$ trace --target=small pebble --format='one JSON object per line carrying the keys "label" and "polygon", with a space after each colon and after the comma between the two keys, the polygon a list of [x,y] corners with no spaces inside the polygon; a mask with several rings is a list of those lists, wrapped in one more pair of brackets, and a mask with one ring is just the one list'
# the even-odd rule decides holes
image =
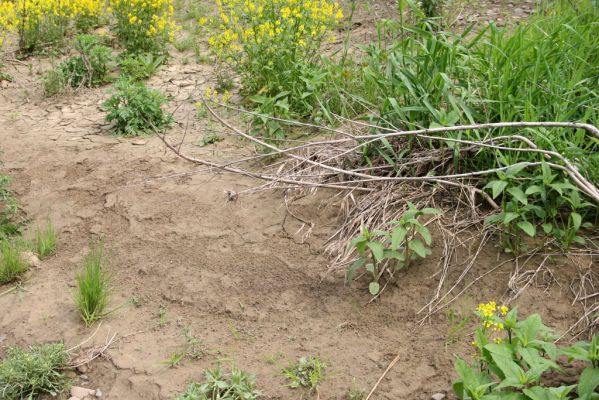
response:
{"label": "small pebble", "polygon": [[443,393],[436,393],[432,395],[431,399],[434,400],[444,400],[446,397],[447,396]]}
{"label": "small pebble", "polygon": [[98,388],[97,390],[96,388],[95,395],[97,398],[101,398],[103,394],[101,390]]}

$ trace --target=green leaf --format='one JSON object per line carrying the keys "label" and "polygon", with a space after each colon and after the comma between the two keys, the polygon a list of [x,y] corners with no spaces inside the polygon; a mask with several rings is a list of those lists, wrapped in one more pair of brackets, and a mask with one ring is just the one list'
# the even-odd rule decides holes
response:
{"label": "green leaf", "polygon": [[393,230],[391,237],[391,248],[394,249],[398,249],[399,245],[403,242],[407,233],[406,229],[402,227],[398,227]]}
{"label": "green leaf", "polygon": [[536,236],[536,230],[534,226],[530,222],[526,221],[521,221],[517,223],[517,226],[528,235],[532,237]]}
{"label": "green leaf", "polygon": [[367,245],[370,249],[376,261],[380,261],[383,259],[384,249],[383,245],[381,243],[377,242],[368,242]]}
{"label": "green leaf", "polygon": [[408,247],[421,257],[424,258],[427,256],[427,250],[423,242],[417,239],[413,239],[415,240],[410,240],[408,243]]}
{"label": "green leaf", "polygon": [[493,199],[496,199],[503,191],[507,186],[508,182],[500,180],[495,180],[497,181],[492,181],[488,183],[485,187],[485,189],[488,188],[492,189],[492,195]]}
{"label": "green leaf", "polygon": [[542,193],[542,189],[538,186],[536,185],[532,185],[528,187],[525,192],[525,195],[529,196],[533,194],[540,193]]}
{"label": "green leaf", "polygon": [[587,395],[587,398],[591,398],[591,395],[599,385],[599,368],[589,368],[584,369],[580,377],[577,392],[580,397],[584,399]]}
{"label": "green leaf", "polygon": [[524,163],[519,163],[512,165],[506,170],[506,174],[510,177],[516,177],[525,167],[526,169],[526,164]]}
{"label": "green leaf", "polygon": [[532,342],[536,339],[538,333],[542,326],[542,321],[541,317],[537,314],[532,314],[525,320],[517,324],[516,334],[520,339],[522,347],[526,347]]}
{"label": "green leaf", "polygon": [[522,379],[525,375],[524,370],[509,357],[503,355],[498,353],[491,353],[491,356],[497,367],[501,370],[505,377],[505,379],[500,387],[507,387],[511,386],[518,387],[527,382],[522,382]]}
{"label": "green leaf", "polygon": [[355,272],[365,264],[365,259],[361,258],[359,258],[350,266],[346,274],[346,282],[351,283],[355,274]]}
{"label": "green leaf", "polygon": [[378,282],[374,281],[369,284],[369,291],[373,296],[378,294],[380,290],[380,285]]}
{"label": "green leaf", "polygon": [[543,223],[542,225],[543,231],[547,234],[551,233],[553,229],[553,225],[550,223]]}
{"label": "green leaf", "polygon": [[527,205],[528,203],[527,197],[524,193],[520,187],[512,187],[507,190],[508,194],[509,193],[517,200],[524,205]]}
{"label": "green leaf", "polygon": [[582,223],[582,219],[581,215],[575,212],[572,212],[570,215],[571,220],[572,220],[574,231],[578,231],[580,228]]}
{"label": "green leaf", "polygon": [[508,212],[504,214],[503,224],[507,225],[514,220],[520,217],[521,216],[517,213],[512,212]]}
{"label": "green leaf", "polygon": [[426,227],[422,226],[419,226],[416,228],[418,232],[422,237],[425,243],[429,246],[432,244],[432,237],[429,231]]}
{"label": "green leaf", "polygon": [[523,393],[528,396],[532,400],[559,400],[547,389],[542,387],[537,386],[529,388],[523,390]]}

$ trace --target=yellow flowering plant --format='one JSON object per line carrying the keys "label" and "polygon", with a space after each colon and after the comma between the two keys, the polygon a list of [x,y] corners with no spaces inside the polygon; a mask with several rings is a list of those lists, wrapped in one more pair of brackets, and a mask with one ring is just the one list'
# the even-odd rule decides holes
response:
{"label": "yellow flowering plant", "polygon": [[119,40],[128,53],[143,53],[162,54],[166,53],[166,43],[173,41],[177,26],[174,19],[174,13],[173,0],[110,0],[109,10],[114,16],[116,21],[115,31]]}
{"label": "yellow flowering plant", "polygon": [[[326,40],[333,39],[332,31],[339,23],[343,17],[343,13],[338,3],[333,3],[327,0],[216,0],[218,11],[218,20],[213,22],[218,28],[217,33],[209,38],[210,47],[219,61],[231,64],[240,76],[244,94],[273,98],[283,93],[287,96],[291,112],[307,115],[312,112],[313,94],[324,81],[325,74],[318,67],[322,45]],[[207,23],[204,19],[199,23]]]}
{"label": "yellow flowering plant", "polygon": [[6,38],[9,34],[14,33],[17,29],[18,23],[17,15],[15,7],[15,3],[11,1],[0,1],[0,47],[1,49]]}
{"label": "yellow flowering plant", "polygon": [[[510,309],[504,305],[500,306],[494,301],[479,304],[475,312],[480,322],[475,331],[473,345],[476,350],[477,366],[472,366],[460,357],[456,358],[455,367],[460,378],[453,384],[453,391],[459,400],[509,399],[528,400],[555,400],[572,398],[572,392],[576,391],[580,399],[596,399],[591,395],[599,382],[595,382],[599,372],[594,364],[580,375],[578,384],[548,388],[543,375],[552,371],[559,372],[560,368],[556,362],[559,353],[567,355],[582,353],[569,348],[559,349],[555,343],[559,336],[555,335],[552,330],[544,325],[539,314],[533,314],[519,322],[517,309]],[[590,358],[578,357],[585,360]]]}

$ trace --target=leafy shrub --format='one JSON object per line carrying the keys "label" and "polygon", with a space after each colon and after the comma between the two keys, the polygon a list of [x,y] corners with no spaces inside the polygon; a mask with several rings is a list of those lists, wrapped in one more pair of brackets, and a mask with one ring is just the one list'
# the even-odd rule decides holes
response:
{"label": "leafy shrub", "polygon": [[110,48],[102,45],[97,37],[93,35],[78,35],[75,40],[75,48],[80,54],[67,60],[59,66],[63,74],[72,87],[90,87],[102,85],[108,81],[108,74],[112,57]]}
{"label": "leafy shrub", "polygon": [[259,94],[266,97],[286,97],[292,111],[302,116],[311,115],[315,101],[313,94],[324,81],[324,75],[318,66],[322,42],[332,38],[331,31],[344,16],[337,3],[330,3],[326,0],[282,0],[274,2],[265,0],[217,0],[220,32],[210,38],[209,42],[212,50],[220,61],[232,63],[241,80],[243,92],[248,95]]}
{"label": "leafy shrub", "polygon": [[77,277],[78,291],[75,298],[75,301],[81,317],[85,324],[89,326],[106,315],[105,310],[108,305],[110,295],[109,290],[110,278],[104,267],[103,254],[103,245],[100,243],[91,247],[89,252],[84,259],[84,266],[83,270]]}
{"label": "leafy shrub", "polygon": [[174,11],[172,0],[155,0],[151,2],[143,0],[110,0],[110,8],[116,20],[115,31],[119,40],[128,53],[147,53],[162,54],[166,53],[166,44],[174,39],[174,35],[177,28],[173,17]]}
{"label": "leafy shrub", "polygon": [[418,258],[424,258],[430,254],[430,246],[433,240],[427,228],[419,221],[419,217],[427,215],[435,215],[441,213],[437,210],[431,208],[417,209],[413,204],[409,203],[409,208],[398,220],[389,222],[392,228],[388,231],[380,230],[370,231],[364,226],[360,235],[352,240],[350,245],[354,247],[358,254],[358,258],[349,268],[346,275],[346,281],[351,282],[355,274],[359,269],[364,268],[372,275],[372,281],[369,286],[369,290],[372,295],[378,294],[380,290],[379,280],[388,268],[398,270],[408,267],[412,261]]}
{"label": "leafy shrub", "polygon": [[151,53],[146,53],[144,54],[138,54],[129,56],[123,59],[120,63],[121,71],[121,75],[132,81],[139,81],[147,79],[154,75],[167,58],[163,55],[155,55]]}
{"label": "leafy shrub", "polygon": [[176,397],[176,400],[255,400],[261,395],[260,391],[256,390],[254,377],[241,370],[233,368],[230,374],[225,374],[221,368],[219,367],[212,370],[208,369],[204,372],[205,382],[200,384],[195,382],[190,384],[185,392]]}
{"label": "leafy shrub", "polygon": [[114,123],[114,129],[115,133],[127,136],[133,136],[140,135],[155,129],[161,130],[167,128],[172,122],[172,117],[160,107],[168,101],[159,90],[150,89],[141,82],[131,82],[125,79],[120,79],[116,84],[116,92],[102,105],[107,112],[107,120]]}
{"label": "leafy shrub", "polygon": [[[473,345],[477,352],[476,361],[477,367],[473,367],[461,358],[456,358],[455,367],[460,378],[453,386],[454,392],[459,399],[481,400],[486,399],[549,400],[569,399],[576,390],[579,400],[599,399],[599,394],[594,391],[599,384],[599,370],[598,366],[599,356],[599,334],[595,335],[590,343],[580,343],[568,348],[558,348],[554,342],[557,338],[549,327],[543,325],[541,317],[536,313],[519,322],[517,309],[510,310],[505,306],[498,307],[494,301],[479,305],[476,313],[481,323],[475,330]],[[548,387],[542,376],[551,371],[561,371],[556,361],[559,354],[586,361],[591,364],[580,375],[578,384],[566,386]]]}
{"label": "leafy shrub", "polygon": [[70,382],[62,372],[67,366],[69,356],[62,343],[52,343],[54,344],[34,345],[26,351],[17,347],[8,347],[6,356],[0,363],[0,398],[8,400],[33,399],[41,395],[56,396],[66,391],[70,386]]}
{"label": "leafy shrub", "polygon": [[20,248],[14,243],[7,240],[0,240],[0,284],[8,283],[13,281],[27,271],[28,266],[21,254]]}
{"label": "leafy shrub", "polygon": [[290,380],[289,387],[294,388],[305,387],[310,388],[311,391],[318,391],[318,387],[325,377],[326,365],[322,362],[318,356],[312,356],[308,358],[302,356],[297,363],[289,365],[289,367],[283,370],[283,374]]}

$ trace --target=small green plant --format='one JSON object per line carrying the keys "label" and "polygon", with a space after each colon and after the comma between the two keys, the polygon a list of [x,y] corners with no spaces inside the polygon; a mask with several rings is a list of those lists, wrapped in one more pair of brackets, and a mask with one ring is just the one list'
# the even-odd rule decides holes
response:
{"label": "small green plant", "polygon": [[309,357],[302,357],[294,364],[290,364],[287,368],[283,369],[283,375],[291,382],[287,385],[291,388],[305,387],[317,392],[319,386],[325,378],[325,373],[326,365],[322,362],[318,356],[313,356]]}
{"label": "small green plant", "polygon": [[162,364],[164,364],[171,368],[177,367],[182,361],[185,354],[182,352],[175,352],[171,354],[171,355],[168,359],[162,362]]}
{"label": "small green plant", "polygon": [[45,228],[37,228],[35,234],[35,251],[39,258],[43,259],[50,255],[55,251],[57,244],[57,237],[56,232],[51,222],[49,220]]}
{"label": "small green plant", "polygon": [[194,335],[192,330],[190,326],[183,327],[182,335],[185,341],[184,349],[184,353],[186,357],[196,360],[203,358],[205,356],[206,352],[204,344],[201,340]]}
{"label": "small green plant", "polygon": [[79,55],[68,59],[59,66],[67,80],[72,87],[90,87],[99,86],[109,81],[108,74],[112,60],[111,49],[101,44],[100,39],[95,35],[78,35],[75,39],[75,48],[79,53]]}
{"label": "small green plant", "polygon": [[203,147],[213,144],[217,143],[224,140],[224,137],[220,135],[217,133],[211,133],[206,135],[199,140],[197,144],[198,146]]}
{"label": "small green plant", "polygon": [[43,83],[44,95],[47,97],[51,97],[59,94],[64,93],[68,83],[66,78],[62,70],[58,68],[52,68],[47,72],[43,78]]}
{"label": "small green plant", "polygon": [[220,366],[214,369],[208,369],[204,371],[205,383],[200,383],[194,382],[190,384],[185,392],[177,396],[175,400],[255,400],[261,396],[261,392],[255,388],[255,380],[253,376],[239,369],[233,368],[230,374],[225,374]]}
{"label": "small green plant", "polygon": [[166,59],[165,55],[155,55],[151,53],[143,53],[141,54],[131,55],[123,59],[120,63],[121,71],[121,75],[132,81],[140,81],[148,79],[157,72]]}
{"label": "small green plant", "polygon": [[[454,393],[461,400],[511,399],[526,400],[563,400],[571,398],[575,391],[579,400],[599,399],[599,394],[594,391],[599,385],[599,369],[597,365],[599,334],[595,335],[590,343],[580,343],[568,348],[560,349],[554,344],[557,337],[551,329],[545,326],[539,314],[533,314],[519,322],[517,309],[510,310],[505,306],[498,307],[495,302],[478,305],[476,314],[480,320],[480,325],[475,329],[473,345],[477,354],[476,367],[472,366],[459,357],[454,364],[460,378],[453,385]],[[591,365],[583,370],[577,384],[555,387],[549,386],[543,378],[544,374],[551,371],[559,372],[560,368],[555,361],[559,354],[564,354],[572,358],[588,361]]]}
{"label": "small green plant", "polygon": [[119,79],[116,84],[116,91],[107,101],[103,103],[103,107],[108,113],[106,117],[107,120],[114,123],[114,133],[126,136],[138,136],[156,130],[163,130],[170,126],[172,122],[172,117],[161,108],[168,101],[160,91],[149,88],[140,82],[134,82],[124,79]]}
{"label": "small green plant", "polygon": [[6,356],[0,363],[0,398],[10,400],[32,399],[42,395],[58,396],[70,388],[70,383],[67,377],[62,372],[67,366],[69,356],[61,342],[52,344],[36,345],[30,346],[29,350],[25,350],[18,347],[9,347],[6,352]]}
{"label": "small green plant", "polygon": [[82,272],[77,276],[78,290],[75,301],[81,317],[87,327],[108,314],[105,311],[108,305],[110,296],[109,291],[110,278],[104,267],[104,257],[103,244],[99,243],[91,246],[89,251],[84,260],[84,267]]}
{"label": "small green plant", "polygon": [[346,275],[347,282],[352,282],[355,274],[359,269],[364,268],[371,274],[372,280],[369,286],[369,290],[372,295],[378,294],[380,290],[379,281],[387,269],[392,268],[397,270],[409,267],[412,261],[419,258],[424,258],[431,253],[429,247],[432,242],[431,234],[424,224],[419,221],[419,217],[429,215],[438,215],[441,211],[431,208],[417,209],[413,204],[409,203],[409,209],[397,220],[390,223],[392,227],[389,231],[380,230],[370,231],[367,227],[363,227],[360,235],[352,240],[350,246],[354,247],[358,254],[358,258],[349,268]]}
{"label": "small green plant", "polygon": [[159,308],[158,315],[158,326],[161,327],[165,326],[168,322],[168,311],[167,307],[163,304],[161,304]]}
{"label": "small green plant", "polygon": [[21,276],[29,268],[26,262],[22,257],[20,248],[14,242],[7,240],[0,240],[0,284],[8,283],[12,282]]}
{"label": "small green plant", "polygon": [[9,188],[10,180],[9,176],[0,173],[0,241],[5,240],[19,232],[19,224],[17,224],[15,220],[19,209],[17,201],[13,196]]}
{"label": "small green plant", "polygon": [[447,347],[458,342],[462,340],[465,335],[466,326],[470,320],[469,316],[463,316],[460,312],[455,310],[451,308],[448,308],[445,314],[449,327],[446,336],[445,343],[445,347]]}
{"label": "small green plant", "polygon": [[365,392],[363,390],[353,387],[349,388],[345,396],[345,400],[364,400],[366,396]]}

